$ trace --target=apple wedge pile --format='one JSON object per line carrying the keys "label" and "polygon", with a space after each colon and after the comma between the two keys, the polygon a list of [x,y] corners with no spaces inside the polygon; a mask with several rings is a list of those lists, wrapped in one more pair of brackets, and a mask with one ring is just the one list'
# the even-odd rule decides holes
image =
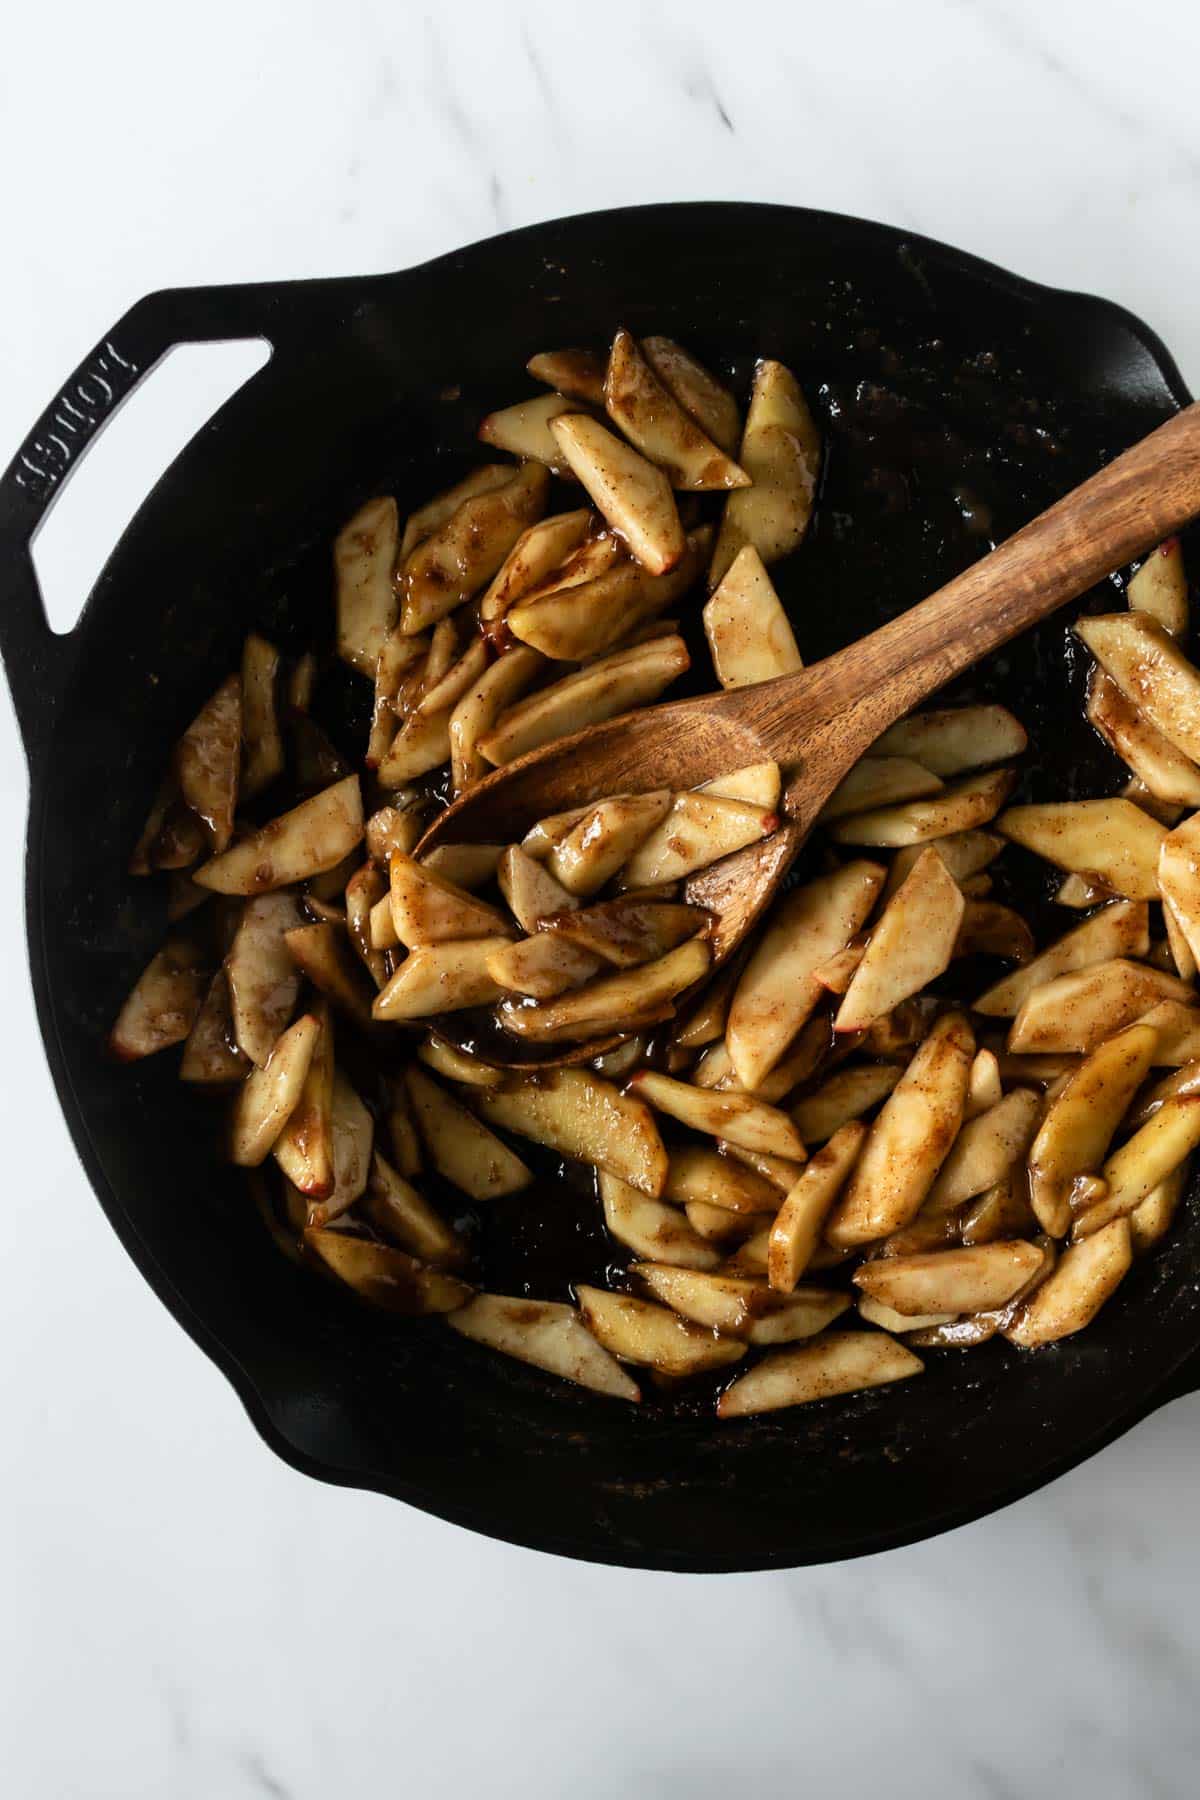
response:
{"label": "apple wedge pile", "polygon": [[[773,763],[722,771],[688,793],[646,786],[539,820],[519,842],[417,848],[438,801],[531,749],[660,697],[706,641],[716,682],[734,688],[799,669],[802,655],[769,571],[802,544],[818,493],[821,436],[793,374],[777,361],[759,363],[746,407],[680,344],[618,330],[608,351],[548,350],[527,365],[543,389],[487,416],[478,435],[496,457],[403,517],[390,495],[366,500],[333,544],[333,628],[339,661],[371,688],[369,729],[344,743],[323,705],[332,665],[315,651],[289,661],[260,633],[179,736],[129,867],[163,884],[168,933],[121,1008],[108,1044],[126,1062],[181,1045],[180,1078],[225,1106],[227,1158],[256,1177],[271,1232],[312,1270],[393,1314],[438,1316],[463,1337],[563,1380],[630,1403],[705,1376],[721,1419],[807,1403],[908,1379],[927,1352],[1001,1341],[1029,1350],[1083,1329],[1173,1222],[1200,1132],[1200,673],[1185,656],[1189,594],[1179,543],[1164,544],[1125,580],[1128,610],[1081,620],[1075,630],[1094,658],[1087,717],[1130,772],[1117,795],[1011,804],[1026,733],[1001,705],[934,707],[889,729],[828,799],[806,881],[781,897],[733,963],[713,966],[709,914],[684,898],[685,878],[777,830],[785,772]],[[491,1292],[483,1220],[533,1207],[549,1157],[591,1170],[608,1278],[569,1269],[542,1295]],[[1084,914],[1048,945],[992,889],[1001,861],[1034,855],[1058,872],[1058,901]],[[570,1047],[575,1063],[524,1076],[446,1041],[439,1019],[480,1008],[515,1051]]]}

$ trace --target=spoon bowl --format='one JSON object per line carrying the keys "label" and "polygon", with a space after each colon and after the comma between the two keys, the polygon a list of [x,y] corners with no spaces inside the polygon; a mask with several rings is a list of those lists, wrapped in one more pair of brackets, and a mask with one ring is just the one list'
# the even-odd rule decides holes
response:
{"label": "spoon bowl", "polygon": [[[1183,410],[922,602],[813,667],[755,686],[658,705],[602,723],[534,750],[474,785],[441,814],[417,846],[417,855],[453,842],[516,842],[539,818],[615,794],[688,788],[755,762],[777,761],[785,771],[781,828],[771,836],[696,873],[685,882],[685,898],[715,914],[710,937],[713,970],[737,949],[771,902],[826,801],[850,769],[888,727],[970,666],[1181,527],[1200,510],[1200,402]],[[497,1066],[520,1069],[584,1061],[615,1048],[628,1033],[566,1047],[554,1045],[535,1060],[529,1046],[499,1028],[481,1037],[476,1024],[449,1013],[435,1021],[441,1036]]]}

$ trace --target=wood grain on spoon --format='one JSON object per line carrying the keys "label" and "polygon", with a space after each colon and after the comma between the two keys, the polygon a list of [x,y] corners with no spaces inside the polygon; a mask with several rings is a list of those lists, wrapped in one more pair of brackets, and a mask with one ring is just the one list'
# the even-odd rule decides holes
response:
{"label": "wood grain on spoon", "polygon": [[[963,671],[1182,526],[1200,510],[1200,404],[1192,404],[924,601],[819,664],[769,683],[646,708],[542,747],[476,784],[439,817],[418,846],[418,854],[453,841],[515,841],[540,817],[610,795],[662,787],[686,789],[750,763],[774,759],[790,771],[781,807],[786,823],[776,835],[698,873],[686,883],[686,898],[719,914],[713,941],[714,965],[734,951],[771,900],[829,794],[883,731]],[[520,1066],[522,1050],[514,1044],[513,1064]]]}

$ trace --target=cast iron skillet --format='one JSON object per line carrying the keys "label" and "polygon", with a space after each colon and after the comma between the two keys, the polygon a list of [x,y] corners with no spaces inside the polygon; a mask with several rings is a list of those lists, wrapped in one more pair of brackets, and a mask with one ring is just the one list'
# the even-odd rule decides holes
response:
{"label": "cast iron skillet", "polygon": [[[469,466],[478,416],[527,392],[521,365],[535,349],[605,340],[617,323],[675,335],[742,382],[760,353],[792,363],[826,419],[831,453],[815,532],[781,577],[805,656],[814,660],[925,593],[1190,398],[1175,365],[1152,331],[1111,304],[1036,286],[953,250],[876,224],[791,208],[704,204],[629,209],[539,225],[389,277],[161,292],[138,303],[70,378],[6,473],[0,493],[0,643],[27,750],[32,788],[26,862],[29,952],[41,1030],[66,1119],[95,1192],[124,1244],[168,1308],[229,1377],[267,1443],[297,1468],[328,1480],[377,1490],[498,1538],[595,1561],[681,1571],[744,1570],[822,1562],[916,1540],[994,1509],[1072,1466],[1167,1400],[1200,1385],[1200,1216],[1194,1192],[1169,1242],[1133,1272],[1093,1329],[1059,1347],[1024,1357],[1003,1346],[929,1356],[927,1374],[907,1386],[720,1427],[702,1410],[635,1409],[589,1396],[436,1329],[382,1321],[279,1256],[236,1180],[213,1163],[210,1117],[178,1083],[171,1054],[125,1069],[106,1063],[101,1043],[122,996],[162,934],[161,899],[123,873],[169,743],[235,659],[251,621],[293,645],[329,626],[328,542],[356,503],[382,488],[413,504]],[[173,343],[267,337],[275,356],[187,446],[127,529],[69,637],[49,632],[28,553],[30,537],[76,457],[112,409]],[[1080,721],[1080,678],[1060,616],[992,662],[975,686],[1015,706],[1034,739],[1024,794],[1115,791],[1117,770]],[[571,1230],[579,1273],[599,1271],[613,1251],[578,1192],[549,1178],[525,1205],[527,1246]],[[1042,936],[1070,921],[1028,882],[1021,890]],[[549,1298],[562,1274],[533,1257]]]}

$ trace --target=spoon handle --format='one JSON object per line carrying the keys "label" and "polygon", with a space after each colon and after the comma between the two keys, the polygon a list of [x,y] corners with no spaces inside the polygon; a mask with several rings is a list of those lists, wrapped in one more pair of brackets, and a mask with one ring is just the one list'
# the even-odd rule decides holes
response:
{"label": "spoon handle", "polygon": [[810,670],[805,705],[789,707],[785,682],[760,690],[765,708],[757,723],[779,761],[794,760],[814,748],[811,735],[815,716],[829,721],[838,760],[847,768],[888,726],[966,668],[1163,539],[1200,511],[1200,402],[1180,412],[928,598]]}

